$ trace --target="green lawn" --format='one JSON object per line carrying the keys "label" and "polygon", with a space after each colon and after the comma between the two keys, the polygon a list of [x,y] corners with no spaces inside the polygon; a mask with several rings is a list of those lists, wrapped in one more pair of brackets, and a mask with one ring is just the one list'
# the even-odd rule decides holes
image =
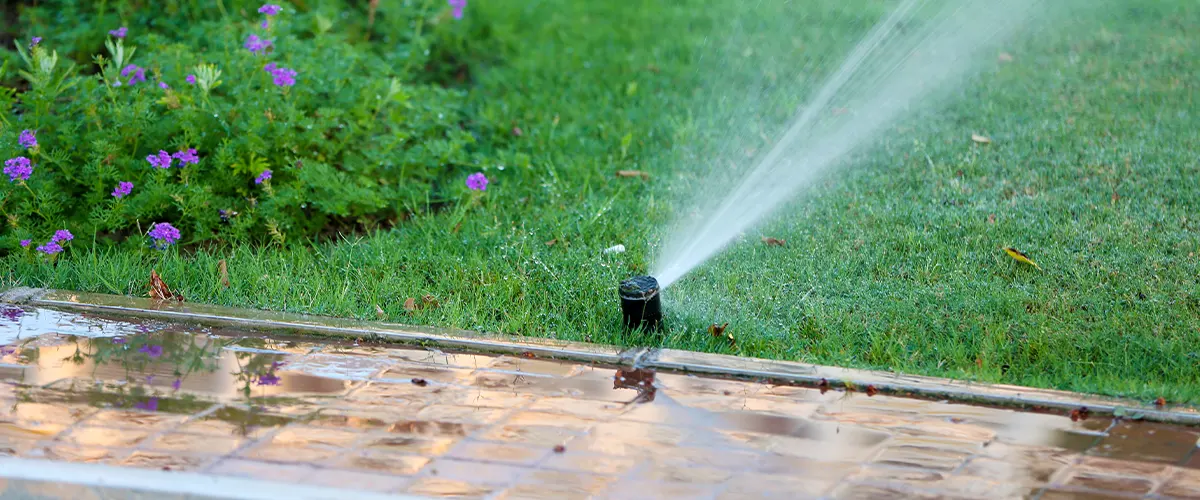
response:
{"label": "green lawn", "polygon": [[[471,2],[466,19],[491,38],[468,43],[470,112],[478,150],[498,163],[482,166],[492,182],[480,204],[411,219],[392,231],[303,247],[234,248],[177,252],[75,251],[53,265],[19,256],[5,257],[1,285],[39,286],[140,295],[153,267],[191,301],[374,319],[378,304],[391,320],[625,345],[645,344],[1154,399],[1200,404],[1200,160],[1200,104],[1196,100],[1200,71],[1200,4],[1190,0],[1106,2],[1004,48],[1013,58],[972,81],[948,107],[892,129],[877,148],[824,180],[773,219],[666,291],[670,327],[660,339],[621,334],[615,287],[622,278],[648,272],[675,215],[703,198],[696,194],[715,168],[749,167],[748,150],[760,151],[853,44],[886,10],[888,2],[832,0],[784,2],[630,0],[621,2],[504,0]],[[1014,262],[999,250],[1007,245],[1022,249],[1042,266],[1042,272]],[[436,296],[441,307],[405,314],[406,297]],[[709,337],[706,326],[729,321],[737,346]],[[223,288],[216,268],[226,258],[232,286]],[[649,180],[615,177],[622,169],[647,171]],[[763,246],[761,236],[786,239],[786,247]],[[602,249],[621,242],[629,251],[602,256]],[[988,135],[993,144],[973,144],[971,133]]]}

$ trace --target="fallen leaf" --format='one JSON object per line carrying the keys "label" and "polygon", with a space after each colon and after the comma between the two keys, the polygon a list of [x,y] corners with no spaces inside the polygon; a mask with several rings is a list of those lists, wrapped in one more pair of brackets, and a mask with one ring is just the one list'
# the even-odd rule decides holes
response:
{"label": "fallen leaf", "polygon": [[557,243],[557,239],[552,239],[550,240],[545,242],[545,245],[548,246],[552,246],[556,244]]}
{"label": "fallen leaf", "polygon": [[975,361],[977,368],[983,369],[983,361],[982,357],[977,357]]}
{"label": "fallen leaf", "polygon": [[648,173],[636,170],[618,170],[615,174],[619,177],[624,177],[628,178],[635,177],[640,177],[644,180],[647,180],[651,177]]}
{"label": "fallen leaf", "polygon": [[560,453],[560,454],[565,452],[565,446],[561,444],[554,446],[553,451],[556,453]]}
{"label": "fallen leaf", "polygon": [[719,337],[723,336],[726,329],[729,323],[727,322],[721,325],[714,323],[708,328],[709,333],[714,337]]}
{"label": "fallen leaf", "polygon": [[1114,190],[1111,195],[1111,200],[1114,204],[1118,202],[1120,198],[1120,195]]}
{"label": "fallen leaf", "polygon": [[1014,59],[1012,55],[1006,52],[1001,52],[998,56],[998,60],[1001,62],[1012,62]]}
{"label": "fallen leaf", "polygon": [[769,237],[763,237],[762,242],[769,246],[786,246],[786,240]]}
{"label": "fallen leaf", "polygon": [[1019,262],[1021,262],[1033,266],[1039,270],[1041,270],[1040,266],[1030,259],[1027,255],[1016,249],[1011,247],[1007,247],[1002,250],[1011,257]]}
{"label": "fallen leaf", "polygon": [[1162,407],[1166,405],[1166,401],[1164,397],[1159,397],[1154,401],[1155,406]]}
{"label": "fallen leaf", "polygon": [[440,305],[439,301],[432,295],[426,295],[422,297],[422,304],[421,309],[426,307],[431,308],[435,308]]}
{"label": "fallen leaf", "polygon": [[154,270],[151,271],[149,296],[154,300],[163,301],[176,300],[180,302],[184,301],[183,295],[177,293],[173,293],[161,278],[159,274]]}
{"label": "fallen leaf", "polygon": [[381,319],[385,319],[388,317],[387,316],[384,310],[377,304],[374,305],[374,306],[377,317]]}
{"label": "fallen leaf", "polygon": [[869,396],[867,397],[872,397],[877,394],[878,394],[878,390],[872,385],[867,385],[865,393]]}
{"label": "fallen leaf", "polygon": [[519,137],[523,136],[523,132],[519,127],[515,126],[512,129],[512,134],[517,137]]}
{"label": "fallen leaf", "polygon": [[405,300],[404,304],[404,308],[406,312],[412,313],[418,309],[415,299],[410,297]]}
{"label": "fallen leaf", "polygon": [[822,378],[818,384],[819,389],[821,394],[825,394],[830,388],[830,384],[826,378]]}
{"label": "fallen leaf", "polygon": [[524,351],[521,355],[525,358],[529,359],[533,359],[537,356],[533,353],[528,351]]}
{"label": "fallen leaf", "polygon": [[985,136],[976,134],[972,134],[971,138],[974,142],[982,144],[989,144],[993,141],[990,138]]}
{"label": "fallen leaf", "polygon": [[731,347],[736,347],[736,340],[732,334],[726,332],[728,322],[721,325],[714,323],[708,328],[709,333],[714,337],[718,337],[725,338],[729,343]]}
{"label": "fallen leaf", "polygon": [[222,284],[225,288],[229,288],[230,284],[226,260],[221,259],[218,264],[218,269],[220,280]]}
{"label": "fallen leaf", "polygon": [[996,219],[996,218],[994,214],[989,214],[988,219],[987,219],[989,224],[994,224]]}

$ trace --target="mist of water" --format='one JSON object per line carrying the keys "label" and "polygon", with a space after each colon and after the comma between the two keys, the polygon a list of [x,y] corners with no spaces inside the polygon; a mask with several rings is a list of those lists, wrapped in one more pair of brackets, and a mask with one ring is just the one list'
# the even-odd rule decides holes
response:
{"label": "mist of water", "polygon": [[870,145],[898,121],[913,112],[941,104],[952,89],[985,64],[996,61],[996,46],[1016,34],[1043,6],[1040,0],[902,0],[893,11],[874,26],[794,117],[778,141],[719,203],[702,208],[697,218],[680,222],[657,260],[656,277],[663,288],[670,285],[729,245],[733,240],[794,197],[827,170],[838,165],[850,153]]}

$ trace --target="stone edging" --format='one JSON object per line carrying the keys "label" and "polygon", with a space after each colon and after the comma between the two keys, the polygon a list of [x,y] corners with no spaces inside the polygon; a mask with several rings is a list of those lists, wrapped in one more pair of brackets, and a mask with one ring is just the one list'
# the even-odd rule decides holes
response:
{"label": "stone edging", "polygon": [[621,349],[612,346],[424,327],[185,303],[161,303],[145,298],[16,287],[0,295],[0,303],[26,304],[57,309],[101,311],[134,317],[264,330],[286,331],[356,338],[378,338],[403,343],[497,353],[523,354],[582,362],[625,366],[727,377],[762,379],[774,383],[813,386],[822,384],[849,390],[874,390],[882,393],[1041,410],[1054,410],[1065,413],[1085,406],[1094,415],[1114,415],[1175,424],[1200,425],[1200,414],[1195,409],[1184,407],[1161,409],[1132,401],[1067,392],[1006,385],[985,384],[927,377],[668,349],[641,348]]}

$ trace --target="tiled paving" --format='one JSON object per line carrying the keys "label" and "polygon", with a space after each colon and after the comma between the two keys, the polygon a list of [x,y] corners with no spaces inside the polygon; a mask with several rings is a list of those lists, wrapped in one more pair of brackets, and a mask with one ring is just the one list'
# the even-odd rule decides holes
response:
{"label": "tiled paving", "polygon": [[[1086,419],[922,400],[577,364],[520,356],[499,356],[279,338],[161,324],[135,325],[98,317],[28,308],[0,319],[0,395],[0,455],[256,479],[375,492],[480,498],[1160,498],[1200,498],[1200,429],[1094,417]],[[16,491],[17,482],[0,480],[0,496]]]}

